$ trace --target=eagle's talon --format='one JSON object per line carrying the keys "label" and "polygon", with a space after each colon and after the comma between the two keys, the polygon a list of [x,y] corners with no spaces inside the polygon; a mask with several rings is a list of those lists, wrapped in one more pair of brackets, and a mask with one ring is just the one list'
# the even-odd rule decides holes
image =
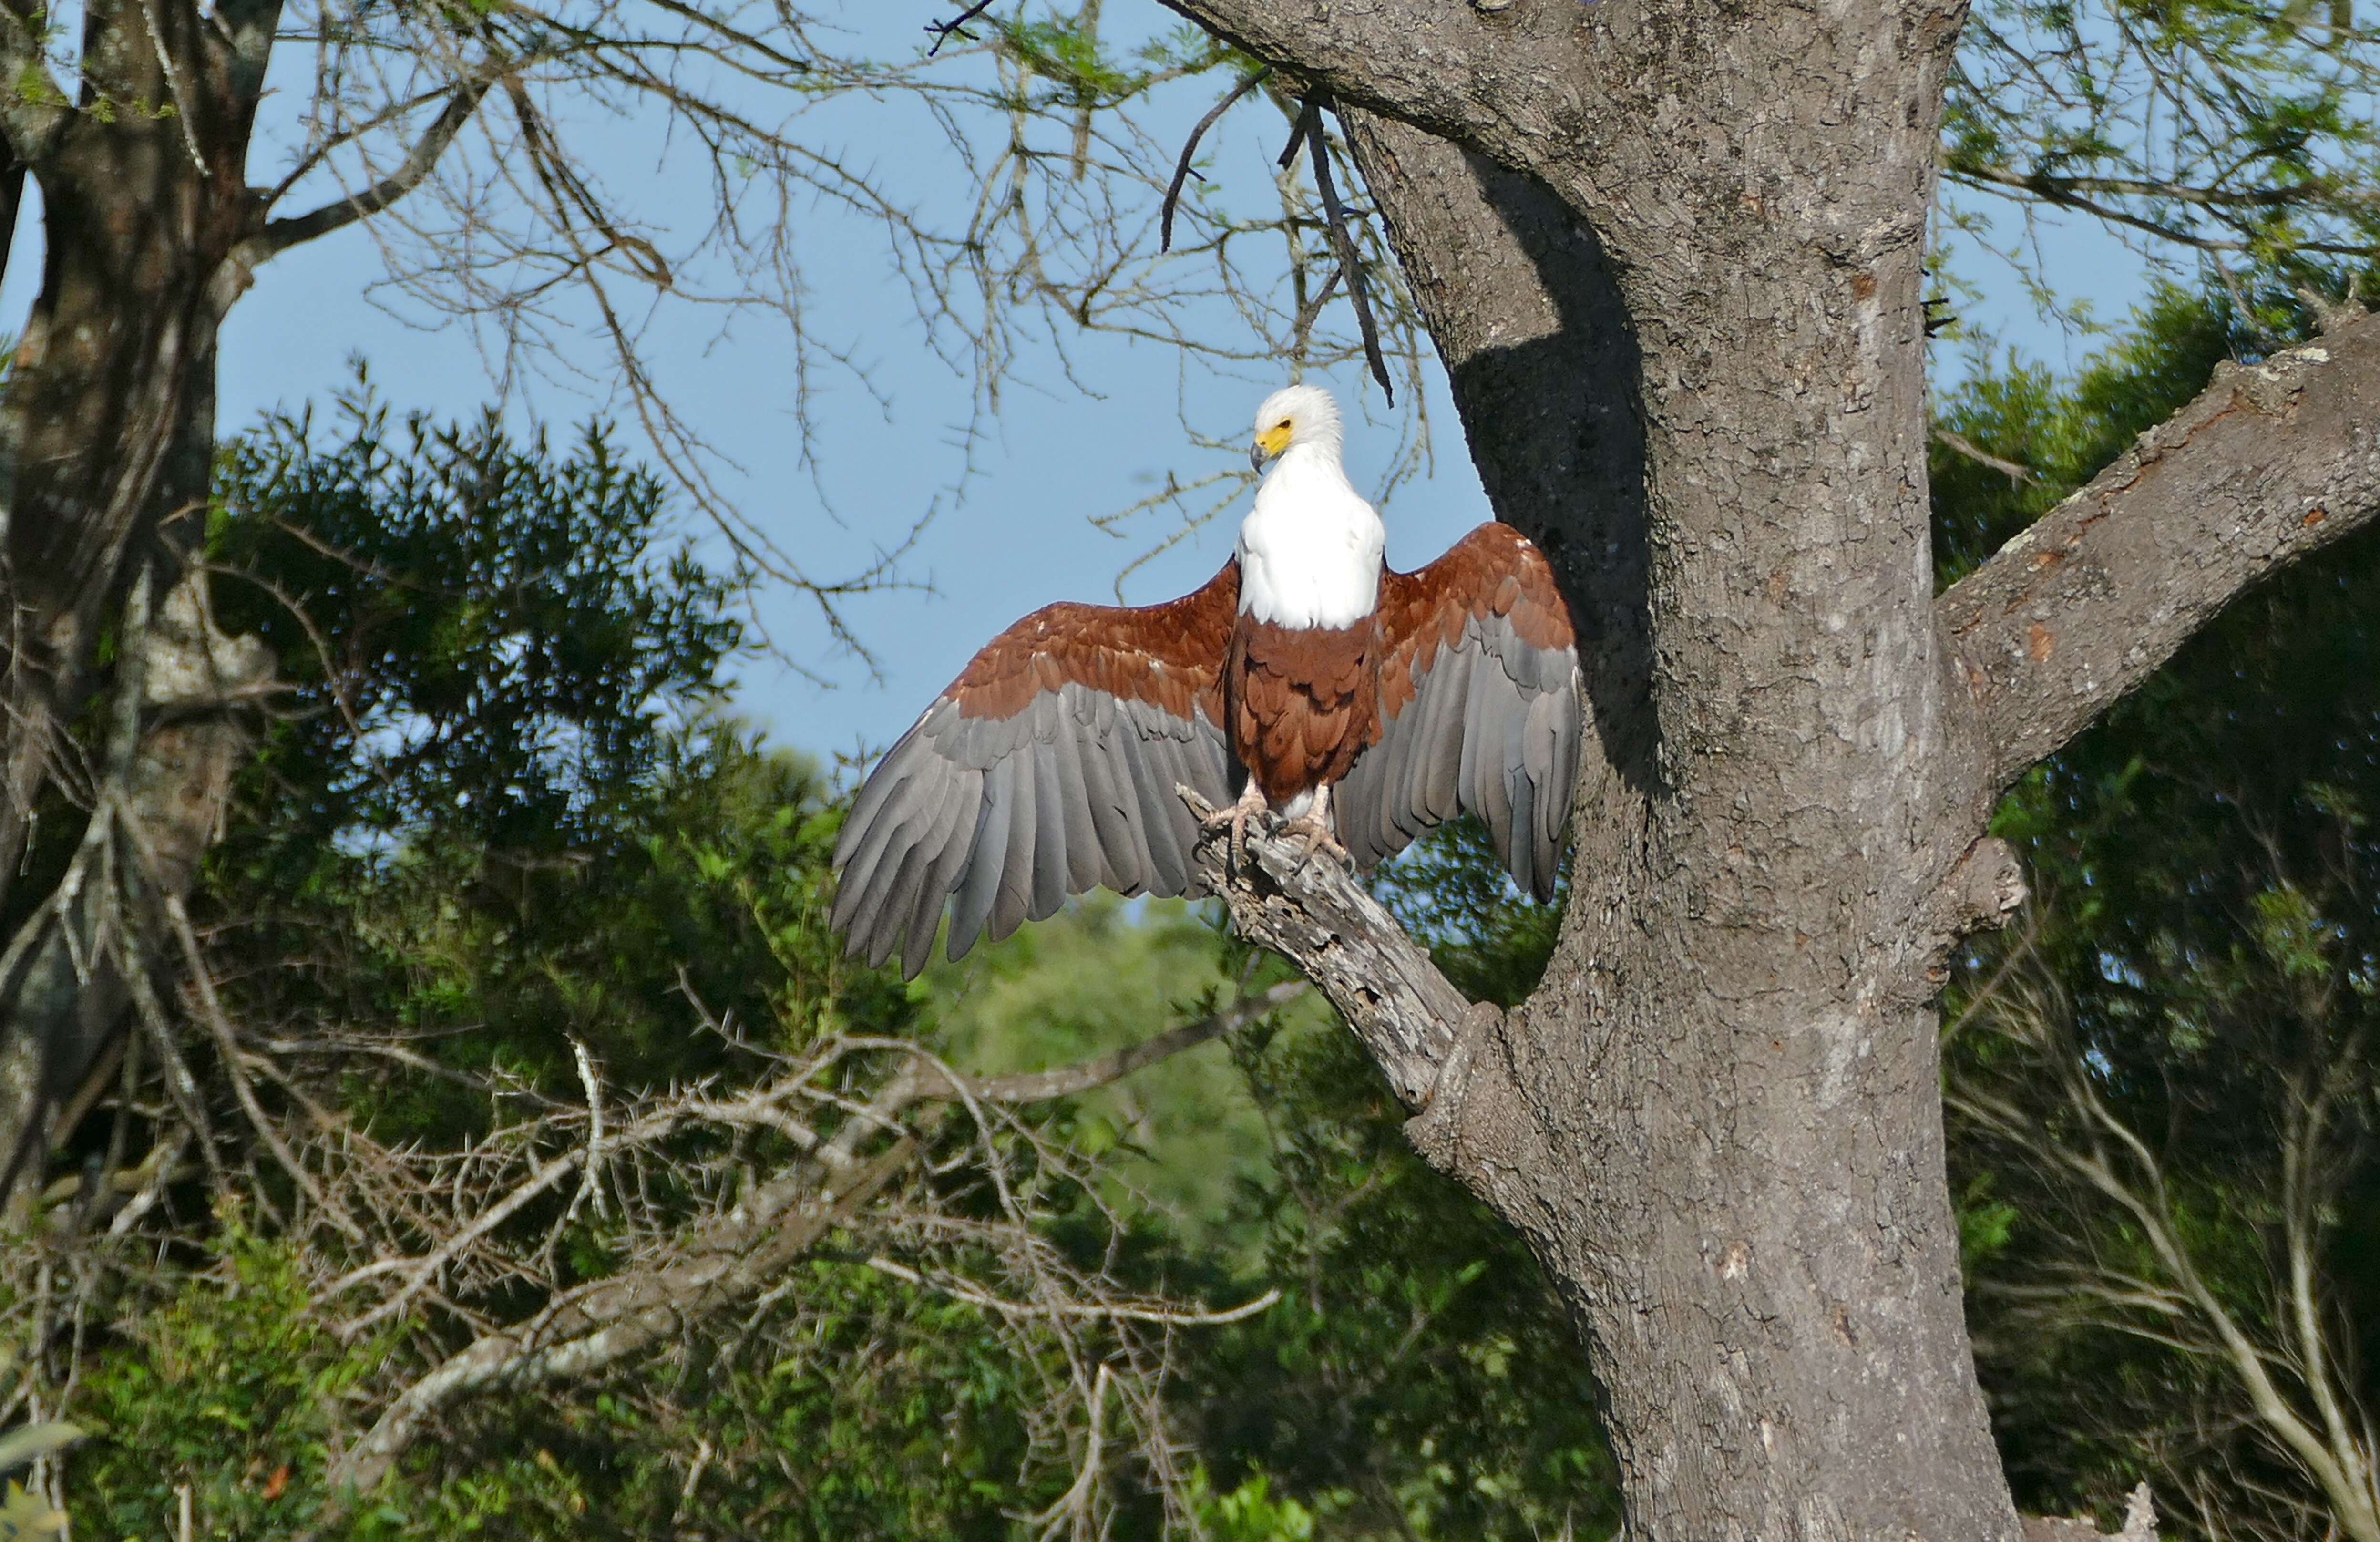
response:
{"label": "eagle's talon", "polygon": [[1311,860],[1318,852],[1325,852],[1342,862],[1353,864],[1350,853],[1337,839],[1327,818],[1318,813],[1309,813],[1288,820],[1280,828],[1282,835],[1297,835],[1303,839],[1303,846],[1298,857],[1301,863]]}
{"label": "eagle's talon", "polygon": [[1246,832],[1249,821],[1268,809],[1268,805],[1261,789],[1251,780],[1238,800],[1229,807],[1209,813],[1201,822],[1204,829],[1230,828],[1229,860],[1232,868],[1245,866]]}

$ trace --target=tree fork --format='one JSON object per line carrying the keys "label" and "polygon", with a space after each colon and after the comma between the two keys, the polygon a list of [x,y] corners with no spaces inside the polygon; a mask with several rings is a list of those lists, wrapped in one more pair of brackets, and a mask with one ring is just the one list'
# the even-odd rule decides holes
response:
{"label": "tree fork", "polygon": [[[1582,1325],[1607,1388],[1635,1527],[1648,1536],[2010,1536],[2013,1528],[1965,1353],[1955,1241],[1943,1184],[1932,995],[1949,951],[1965,932],[2004,923],[2024,894],[2014,856],[1982,827],[2006,779],[2068,739],[2259,577],[2369,522],[2380,509],[2380,442],[2362,406],[2380,392],[2380,324],[2341,315],[2319,341],[2246,370],[2232,368],[2096,480],[1940,598],[1906,572],[1900,682],[1933,715],[1911,814],[1922,837],[1889,851],[1893,906],[1867,919],[1882,957],[1825,1021],[1760,1020],[1775,978],[1815,951],[1847,961],[1839,923],[1774,888],[1766,901],[1797,927],[1786,935],[1749,903],[1712,929],[1709,889],[1676,893],[1688,780],[1660,747],[1652,639],[1682,619],[1637,557],[1651,503],[1634,474],[1633,332],[1600,243],[1546,185],[1390,119],[1355,115],[1349,136],[1439,346],[1498,512],[1545,542],[1581,615],[1585,674],[1604,752],[1582,768],[1571,909],[1545,988],[1510,1016],[1435,991],[1356,989],[1336,959],[1373,957],[1402,980],[1427,965],[1346,876],[1256,841],[1251,868],[1227,874],[1220,849],[1202,854],[1244,932],[1295,959],[1323,983],[1409,1104],[1415,1145],[1526,1233]],[[1748,978],[1747,1004],[1699,998]],[[1831,1402],[1870,1411],[1822,1424]],[[1749,854],[1718,847],[1721,873]]]}

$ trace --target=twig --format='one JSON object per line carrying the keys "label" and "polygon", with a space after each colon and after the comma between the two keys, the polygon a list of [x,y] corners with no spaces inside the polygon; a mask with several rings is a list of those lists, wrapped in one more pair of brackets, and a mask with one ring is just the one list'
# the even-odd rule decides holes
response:
{"label": "twig", "polygon": [[924,30],[935,35],[935,41],[929,52],[929,58],[938,55],[940,49],[953,35],[970,42],[974,41],[974,36],[962,30],[966,23],[974,19],[989,9],[994,0],[978,0],[951,21],[929,23]]}
{"label": "twig", "polygon": [[1326,213],[1329,230],[1346,279],[1350,298],[1357,316],[1366,360],[1389,404],[1393,407],[1393,392],[1370,305],[1360,255],[1352,238],[1330,176],[1330,159],[1319,102],[1309,102],[1301,116],[1310,152],[1316,186]]}
{"label": "twig", "polygon": [[1937,427],[1933,431],[1934,440],[1953,452],[2007,476],[2014,487],[2041,480],[2040,474],[2021,463],[1996,455],[1984,450],[1961,434],[1947,429]]}
{"label": "twig", "polygon": [[1180,196],[1192,169],[1192,160],[1204,134],[1238,101],[1271,76],[1270,67],[1266,65],[1240,81],[1197,121],[1186,139],[1163,200],[1160,214],[1160,252],[1169,251]]}
{"label": "twig", "polygon": [[574,1036],[571,1040],[577,1069],[587,1096],[590,1124],[581,1184],[565,1215],[564,1225],[573,1220],[583,1204],[591,1200],[598,1219],[609,1219],[609,1210],[602,1190],[602,1166],[606,1135],[599,1077],[587,1045]]}
{"label": "twig", "polygon": [[1169,1326],[1216,1326],[1240,1321],[1263,1312],[1281,1299],[1280,1288],[1271,1287],[1257,1297],[1234,1307],[1210,1311],[1127,1304],[1064,1302],[1047,1305],[1004,1299],[955,1281],[934,1278],[878,1254],[866,1259],[867,1267],[909,1284],[936,1291],[1003,1316],[1128,1320]]}

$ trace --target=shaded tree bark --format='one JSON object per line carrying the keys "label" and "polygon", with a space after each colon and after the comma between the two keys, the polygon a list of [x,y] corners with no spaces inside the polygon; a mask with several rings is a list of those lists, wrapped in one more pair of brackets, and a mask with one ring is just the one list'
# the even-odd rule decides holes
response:
{"label": "shaded tree bark", "polygon": [[[297,219],[267,220],[269,197],[244,177],[281,0],[98,0],[83,11],[79,87],[71,101],[49,73],[40,6],[0,0],[0,59],[13,84],[0,109],[13,192],[30,174],[42,192],[42,283],[0,397],[0,710],[7,726],[0,759],[0,903],[23,921],[0,955],[0,1198],[36,1172],[52,1119],[122,1026],[161,905],[187,891],[200,855],[220,826],[254,705],[269,686],[262,658],[214,631],[201,574],[188,565],[201,540],[212,471],[217,332],[261,260],[402,198],[479,102],[485,81],[466,82],[415,156],[389,183]],[[89,814],[91,827],[60,887],[45,894],[12,896],[44,795]],[[109,680],[95,669],[103,638],[119,643]],[[154,624],[136,621],[127,606],[138,590]]]}
{"label": "shaded tree bark", "polygon": [[1334,986],[1321,938],[1382,953],[1381,925],[1262,863],[1231,891],[1242,927],[1313,967],[1416,1110],[1415,1144],[1528,1236],[1592,1349],[1635,1536],[1658,1538],[2013,1538],[2018,1531],[1977,1390],[1963,1322],[1956,1230],[1945,1184],[1934,999],[1949,947],[2021,902],[2022,879],[1984,822],[2006,781],[2066,740],[2257,576],[2371,517],[2380,470],[2356,417],[2380,328],[2362,324],[2214,388],[2136,455],[1937,601],[1929,553],[1921,266],[1947,59],[1963,14],[1956,0],[1874,0],[1785,11],[1539,0],[1466,7],[1399,0],[1168,2],[1339,105],[1351,142],[1449,370],[1466,431],[1497,510],[1549,549],[1580,622],[1601,751],[1581,771],[1571,904],[1544,985],[1510,1015],[1460,1002],[1380,1027],[1381,999]]}
{"label": "shaded tree bark", "polygon": [[[180,661],[155,659],[165,676],[210,671],[202,597],[180,585],[183,556],[200,533],[211,469],[216,332],[245,275],[226,283],[225,260],[259,214],[243,174],[277,3],[241,4],[204,18],[195,6],[129,3],[91,6],[81,40],[85,85],[69,106],[35,51],[41,12],[13,9],[5,22],[18,91],[0,116],[11,153],[39,183],[44,202],[43,280],[0,401],[0,593],[8,607],[0,699],[9,727],[0,784],[0,895],[16,877],[43,786],[55,785],[93,813],[93,842],[113,842],[118,817],[140,820],[169,850],[202,844],[219,820],[227,774],[195,797],[143,798],[169,788],[171,777],[139,775],[138,738],[156,713],[128,679],[118,691],[135,718],[106,729],[97,764],[83,759],[65,730],[82,711],[102,633],[125,626],[125,600],[140,585],[161,612],[169,590],[183,625],[145,629],[140,650],[190,650]],[[128,914],[115,860],[78,868],[111,881],[43,900],[11,945],[0,993],[0,1178],[13,1178],[44,1140],[48,1117],[72,1091],[124,1011],[126,953],[112,932]],[[187,885],[188,865],[169,862],[152,878]]]}

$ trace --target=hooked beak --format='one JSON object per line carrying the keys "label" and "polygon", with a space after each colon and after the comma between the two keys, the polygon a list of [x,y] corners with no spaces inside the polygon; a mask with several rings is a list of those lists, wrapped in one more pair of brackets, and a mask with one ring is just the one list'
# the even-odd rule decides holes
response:
{"label": "hooked beak", "polygon": [[1276,458],[1285,451],[1293,437],[1293,427],[1287,420],[1258,432],[1251,447],[1250,457],[1252,467],[1260,472],[1271,459]]}
{"label": "hooked beak", "polygon": [[1258,442],[1251,444],[1249,452],[1249,459],[1252,469],[1261,473],[1269,458],[1262,443]]}

